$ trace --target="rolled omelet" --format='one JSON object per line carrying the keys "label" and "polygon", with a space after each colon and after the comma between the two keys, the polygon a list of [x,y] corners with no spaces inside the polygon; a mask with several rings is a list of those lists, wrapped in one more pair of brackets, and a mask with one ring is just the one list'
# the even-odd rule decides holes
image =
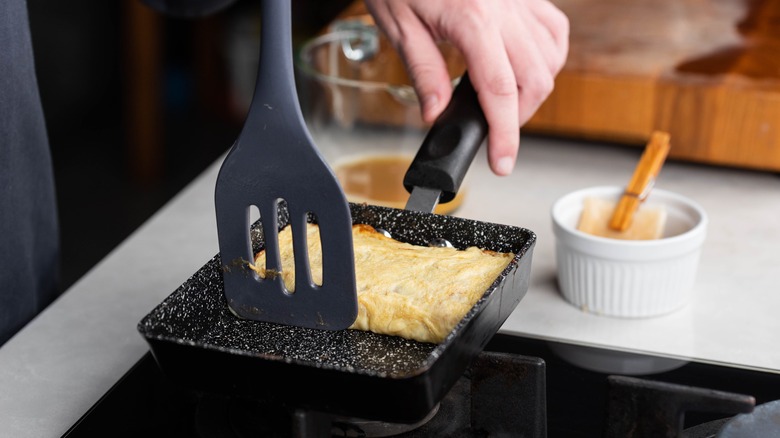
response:
{"label": "rolled omelet", "polygon": [[[353,226],[353,239],[358,306],[358,317],[350,328],[398,336],[423,342],[440,343],[473,306],[514,257],[513,253],[499,253],[472,247],[465,250],[411,245],[384,236],[368,225],[357,224]],[[280,232],[279,237],[282,265],[281,276],[288,290],[295,291],[294,263],[291,228],[288,226]],[[308,223],[307,237],[312,278],[316,284],[322,284],[322,260],[318,227]],[[253,268],[263,279],[267,274],[265,267],[265,252],[261,251],[256,256]]]}

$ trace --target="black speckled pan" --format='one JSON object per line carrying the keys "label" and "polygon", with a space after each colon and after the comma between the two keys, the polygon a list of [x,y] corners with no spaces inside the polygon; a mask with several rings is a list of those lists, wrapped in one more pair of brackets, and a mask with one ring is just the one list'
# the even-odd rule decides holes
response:
{"label": "black speckled pan", "polygon": [[[495,251],[516,253],[515,257],[474,306],[441,344],[429,344],[357,330],[327,331],[239,319],[229,311],[224,297],[219,255],[214,257],[143,319],[138,326],[160,367],[169,378],[188,388],[276,401],[293,407],[369,419],[406,423],[418,422],[433,409],[500,327],[527,292],[535,234],[527,229],[438,215],[366,205],[350,204],[353,222],[367,224],[389,231],[396,240],[423,245],[435,238],[447,238],[457,249],[472,246]],[[257,250],[262,246],[262,236],[255,232]],[[283,210],[280,214],[280,226],[287,224]]]}

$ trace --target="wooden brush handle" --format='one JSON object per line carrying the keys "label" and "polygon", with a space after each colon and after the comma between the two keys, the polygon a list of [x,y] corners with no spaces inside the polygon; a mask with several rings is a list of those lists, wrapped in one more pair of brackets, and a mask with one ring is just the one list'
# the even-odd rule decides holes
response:
{"label": "wooden brush handle", "polygon": [[624,193],[621,197],[609,223],[610,228],[619,231],[624,231],[630,226],[634,215],[640,204],[647,196],[668,154],[670,148],[669,141],[670,136],[667,132],[654,131],[644,151],[628,185]]}

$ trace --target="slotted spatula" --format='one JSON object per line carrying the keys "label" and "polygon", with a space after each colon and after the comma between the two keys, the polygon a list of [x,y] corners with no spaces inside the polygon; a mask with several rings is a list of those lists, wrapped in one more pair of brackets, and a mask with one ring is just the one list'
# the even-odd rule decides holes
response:
{"label": "slotted spatula", "polygon": [[[337,330],[348,328],[357,316],[357,305],[351,227],[351,217],[347,200],[334,175],[316,148],[306,127],[300,108],[294,81],[290,0],[262,0],[261,23],[261,51],[255,91],[242,131],[223,162],[217,179],[215,197],[219,247],[223,270],[225,296],[231,309],[239,316],[244,318],[304,327]],[[280,199],[286,203],[292,228],[296,283],[294,292],[287,291],[280,275],[266,275],[266,279],[260,279],[248,266],[255,261],[249,235],[250,208],[255,205],[259,209],[265,243],[267,272],[281,272],[278,238],[278,210]],[[306,241],[306,225],[308,214],[313,214],[320,228],[323,278],[321,287],[312,281]]]}

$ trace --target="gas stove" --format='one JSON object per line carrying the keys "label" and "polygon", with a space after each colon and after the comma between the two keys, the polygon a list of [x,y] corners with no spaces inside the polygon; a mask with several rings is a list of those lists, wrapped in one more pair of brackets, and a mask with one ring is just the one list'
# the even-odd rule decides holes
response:
{"label": "gas stove", "polygon": [[[177,386],[164,376],[151,355],[147,354],[63,436],[69,438],[101,436],[124,437],[153,436],[200,437],[303,437],[326,436],[360,437],[379,436],[414,437],[471,437],[494,436],[542,437],[710,437],[773,436],[780,436],[780,430],[763,430],[760,435],[737,434],[766,423],[751,418],[779,416],[780,375],[692,362],[672,370],[638,377],[615,375],[585,370],[562,359],[555,352],[556,344],[498,333],[428,417],[415,424],[397,424],[330,416],[257,400],[199,391]],[[356,397],[381,396],[377,394],[355,394]]]}

